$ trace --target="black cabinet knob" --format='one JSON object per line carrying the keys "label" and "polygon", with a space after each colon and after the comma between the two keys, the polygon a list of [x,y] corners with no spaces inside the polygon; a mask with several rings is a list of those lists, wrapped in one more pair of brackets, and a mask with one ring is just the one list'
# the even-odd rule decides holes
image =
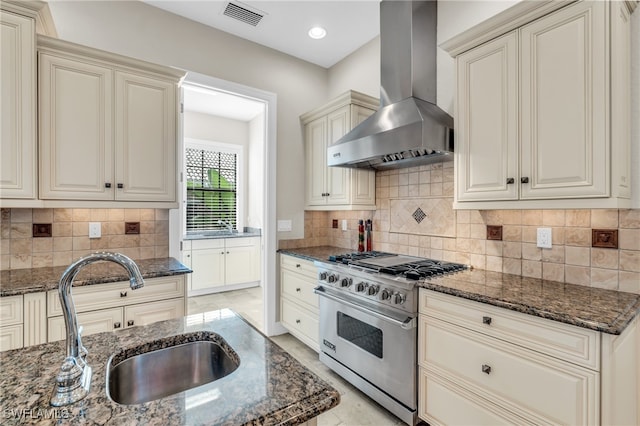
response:
{"label": "black cabinet knob", "polygon": [[514,178],[507,178],[506,183],[509,184],[514,184],[515,180]]}
{"label": "black cabinet knob", "polygon": [[488,374],[492,373],[491,372],[491,367],[488,365],[482,365],[482,372]]}
{"label": "black cabinet knob", "polygon": [[126,297],[127,295],[127,291],[121,291],[120,293],[120,297]]}
{"label": "black cabinet knob", "polygon": [[114,329],[117,329],[121,327],[121,323],[119,322],[115,322],[114,325]]}
{"label": "black cabinet knob", "polygon": [[112,184],[111,186],[111,183],[107,182],[106,184],[105,182],[105,188],[111,188]]}
{"label": "black cabinet knob", "polygon": [[482,320],[483,322],[483,324],[490,325],[492,321],[492,318],[488,316],[483,316]]}
{"label": "black cabinet knob", "polygon": [[128,326],[133,326],[134,324],[134,320],[129,320],[127,323]]}
{"label": "black cabinet knob", "polygon": [[521,183],[529,183],[529,178],[527,177],[522,177],[521,179]]}
{"label": "black cabinet knob", "polygon": [[124,186],[124,184],[120,183],[118,183],[117,186],[117,188],[122,189]]}

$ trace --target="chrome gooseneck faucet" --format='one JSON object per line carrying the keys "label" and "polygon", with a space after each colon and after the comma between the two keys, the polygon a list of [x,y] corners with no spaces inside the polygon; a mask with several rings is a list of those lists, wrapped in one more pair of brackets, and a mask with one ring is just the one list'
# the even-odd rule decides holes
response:
{"label": "chrome gooseneck faucet", "polygon": [[86,397],[89,391],[92,371],[90,366],[86,362],[87,351],[83,346],[81,340],[81,331],[78,327],[75,307],[71,294],[72,282],[79,271],[85,266],[98,261],[111,261],[124,267],[128,273],[131,288],[135,290],[143,286],[144,281],[138,267],[133,260],[122,254],[116,253],[102,252],[88,255],[79,259],[68,267],[64,272],[60,280],[58,290],[66,328],[66,357],[58,373],[53,394],[50,402],[52,406],[62,406],[74,403]]}

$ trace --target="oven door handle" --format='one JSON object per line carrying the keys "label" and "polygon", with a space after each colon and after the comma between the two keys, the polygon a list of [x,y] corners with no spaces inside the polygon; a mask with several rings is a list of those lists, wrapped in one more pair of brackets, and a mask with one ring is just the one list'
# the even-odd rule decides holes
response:
{"label": "oven door handle", "polygon": [[416,327],[417,323],[417,318],[408,317],[403,321],[379,313],[374,311],[362,308],[361,306],[345,299],[328,294],[322,286],[318,286],[313,291],[320,296],[325,297],[336,302],[341,303],[366,314],[371,315],[379,319],[389,322],[406,330],[410,330]]}

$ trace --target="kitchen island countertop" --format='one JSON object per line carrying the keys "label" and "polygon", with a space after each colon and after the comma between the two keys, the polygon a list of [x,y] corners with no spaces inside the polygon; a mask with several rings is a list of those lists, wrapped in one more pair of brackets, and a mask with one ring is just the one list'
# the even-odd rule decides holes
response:
{"label": "kitchen island countertop", "polygon": [[[415,281],[419,287],[524,313],[606,333],[618,335],[640,314],[640,295],[631,293],[551,281],[477,269],[474,269],[446,276]],[[294,256],[308,260],[328,263],[328,255],[349,253],[354,250],[327,246],[294,249],[280,249],[280,253]]]}
{"label": "kitchen island countertop", "polygon": [[[228,308],[114,332],[94,334],[83,339],[84,346],[88,349],[87,360],[93,371],[90,393],[85,399],[65,407],[53,408],[49,404],[55,378],[65,353],[64,341],[56,342],[3,352],[0,363],[0,405],[3,425],[25,424],[102,425],[138,424],[153,425],[224,425],[269,424],[294,425],[303,423],[339,404],[340,397],[337,391],[302,365],[281,348],[260,333]],[[106,366],[109,356],[118,350],[161,339],[170,338],[193,332],[216,332],[239,354],[240,362],[238,369],[225,377],[190,390],[143,404],[120,405],[108,399],[105,389]]]}
{"label": "kitchen island countertop", "polygon": [[[57,289],[61,276],[68,266],[59,266],[57,267],[48,267],[7,270],[0,271],[0,297],[20,295]],[[84,267],[75,278],[73,283],[74,287],[85,285],[125,281],[129,279],[125,269],[119,265],[112,262],[99,262]],[[135,260],[144,278],[150,278],[190,273],[192,271],[173,257]]]}

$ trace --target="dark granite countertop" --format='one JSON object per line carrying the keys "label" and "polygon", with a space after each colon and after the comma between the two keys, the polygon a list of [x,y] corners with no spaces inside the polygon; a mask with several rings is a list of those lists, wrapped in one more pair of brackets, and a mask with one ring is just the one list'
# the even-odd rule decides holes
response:
{"label": "dark granite countertop", "polygon": [[[57,288],[60,279],[67,266],[49,267],[0,271],[0,297],[10,296],[51,290]],[[128,276],[124,268],[112,262],[98,262],[85,267],[78,273],[72,285],[77,286],[123,281],[128,281]],[[144,278],[151,278],[184,274],[192,271],[174,258],[156,258],[136,261]]]}
{"label": "dark granite countertop", "polygon": [[[611,334],[620,334],[640,312],[640,295],[636,294],[590,287],[475,269],[443,277],[417,281],[420,287],[536,316]],[[324,246],[310,248],[279,250],[280,253],[294,256],[313,261],[327,261],[329,254],[347,253],[353,250],[335,247]]]}
{"label": "dark granite countertop", "polygon": [[[66,407],[54,408],[49,405],[56,375],[65,353],[64,342],[56,342],[3,352],[0,361],[0,404],[3,425],[29,424],[98,425],[134,424],[157,425],[251,425],[264,424],[295,425],[311,419],[337,405],[340,400],[339,393],[230,310],[225,309],[113,332],[95,334],[82,339],[88,351],[87,360],[93,371],[90,393],[85,399]],[[144,404],[120,405],[108,399],[105,389],[106,364],[110,355],[122,349],[165,338],[176,338],[185,333],[207,333],[216,332],[233,348],[240,358],[240,366],[228,376],[190,390]]]}

